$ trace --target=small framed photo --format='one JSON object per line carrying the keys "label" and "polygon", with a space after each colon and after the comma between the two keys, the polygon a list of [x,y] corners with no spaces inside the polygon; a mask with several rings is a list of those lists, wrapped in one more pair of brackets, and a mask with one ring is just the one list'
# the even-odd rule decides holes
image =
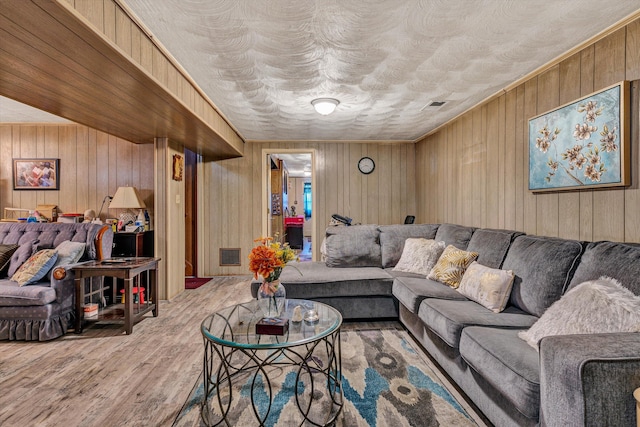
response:
{"label": "small framed photo", "polygon": [[22,159],[13,159],[13,182],[14,190],[59,190],[59,159],[46,158],[38,159]]}
{"label": "small framed photo", "polygon": [[174,157],[173,158],[172,179],[176,181],[182,181],[183,177],[184,167],[184,157],[180,155],[176,154],[172,156]]}

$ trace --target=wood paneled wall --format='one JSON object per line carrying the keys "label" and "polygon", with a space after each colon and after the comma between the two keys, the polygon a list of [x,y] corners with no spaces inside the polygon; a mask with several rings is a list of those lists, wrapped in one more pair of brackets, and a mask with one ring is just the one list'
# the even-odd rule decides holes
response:
{"label": "wood paneled wall", "polygon": [[184,290],[185,266],[185,180],[177,181],[172,179],[172,172],[173,156],[177,154],[184,155],[184,147],[180,143],[164,138],[157,138],[155,142],[156,148],[156,200],[157,212],[154,235],[155,241],[155,257],[160,258],[158,279],[159,295],[160,299],[170,299]]}
{"label": "wood paneled wall", "polygon": [[[3,124],[0,128],[0,213],[6,207],[33,209],[38,204],[56,204],[60,211],[70,213],[83,213],[87,209],[93,209],[98,213],[105,196],[114,194],[119,186],[134,186],[138,188],[151,215],[153,216],[154,200],[154,144],[134,144],[124,140],[81,125],[61,125]],[[14,191],[12,177],[12,158],[41,158],[43,157],[60,158],[60,190],[28,190]],[[107,202],[100,218],[115,217],[119,214],[119,210],[109,210]]]}
{"label": "wood paneled wall", "polygon": [[588,240],[606,240],[640,242],[640,161],[638,129],[640,122],[638,103],[638,81],[632,87],[631,150],[632,185],[624,189],[562,192],[535,194],[528,190],[528,119],[534,116],[620,81],[640,79],[640,20],[636,20],[493,100],[475,108],[417,144],[417,200],[419,217],[422,222],[448,222],[480,227],[515,229],[533,234]]}
{"label": "wood paneled wall", "polygon": [[[204,226],[201,233],[202,275],[248,274],[247,257],[253,245],[253,240],[261,235],[262,149],[314,149],[316,156],[316,166],[315,170],[316,190],[313,218],[317,238],[312,250],[317,254],[325,229],[334,213],[351,217],[355,223],[383,224],[402,223],[406,215],[416,215],[415,190],[415,148],[414,144],[312,143],[261,143],[253,142],[247,144],[244,158],[205,163],[202,185],[204,189],[203,210]],[[219,248],[241,248],[240,258],[242,263],[241,267],[219,267]],[[364,155],[374,159],[377,168],[371,175],[362,175],[357,168],[357,162]],[[417,215],[417,221],[426,219]]]}

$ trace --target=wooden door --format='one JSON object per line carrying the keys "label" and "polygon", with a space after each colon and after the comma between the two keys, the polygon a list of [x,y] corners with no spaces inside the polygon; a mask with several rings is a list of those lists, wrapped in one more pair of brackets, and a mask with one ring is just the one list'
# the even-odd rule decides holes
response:
{"label": "wooden door", "polygon": [[185,167],[184,171],[185,187],[185,277],[195,277],[197,274],[197,154],[185,148]]}

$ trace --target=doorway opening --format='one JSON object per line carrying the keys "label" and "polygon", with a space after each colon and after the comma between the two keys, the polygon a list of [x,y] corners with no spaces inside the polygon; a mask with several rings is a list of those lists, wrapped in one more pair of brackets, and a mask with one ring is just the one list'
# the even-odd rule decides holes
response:
{"label": "doorway opening", "polygon": [[198,233],[197,223],[198,223],[197,209],[198,203],[197,190],[198,186],[197,175],[197,167],[199,160],[199,156],[195,153],[185,148],[184,153],[185,160],[184,165],[185,197],[185,277],[189,278],[197,277],[198,271],[198,243],[197,239]]}
{"label": "doorway opening", "polygon": [[315,259],[317,254],[317,240],[315,236],[314,216],[315,198],[315,151],[311,149],[263,149],[263,172],[262,177],[263,199],[263,206],[262,231],[263,235],[273,236],[277,235],[294,249],[302,261],[311,261]]}

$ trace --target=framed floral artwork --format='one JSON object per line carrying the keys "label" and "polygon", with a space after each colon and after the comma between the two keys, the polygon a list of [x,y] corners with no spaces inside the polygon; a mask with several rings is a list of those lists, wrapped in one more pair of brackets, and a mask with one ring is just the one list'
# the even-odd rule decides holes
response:
{"label": "framed floral artwork", "polygon": [[630,186],[629,113],[629,81],[623,81],[533,118],[529,119],[529,190],[536,192],[588,189],[603,187]]}
{"label": "framed floral artwork", "polygon": [[18,159],[13,159],[13,182],[14,190],[59,190],[59,159],[49,158],[20,158]]}

